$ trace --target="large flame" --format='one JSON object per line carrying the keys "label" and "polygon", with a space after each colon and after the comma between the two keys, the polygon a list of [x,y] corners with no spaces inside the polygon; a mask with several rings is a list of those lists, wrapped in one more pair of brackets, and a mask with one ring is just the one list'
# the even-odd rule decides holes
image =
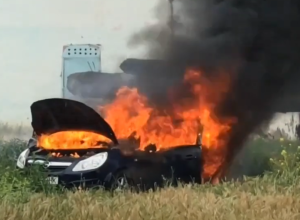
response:
{"label": "large flame", "polygon": [[[135,132],[136,138],[140,138],[140,148],[143,149],[149,144],[154,143],[160,149],[167,148],[171,146],[195,144],[197,135],[199,131],[199,120],[203,124],[204,128],[202,139],[205,164],[203,177],[211,177],[222,163],[225,155],[226,145],[228,138],[228,134],[233,123],[235,123],[235,119],[229,118],[219,118],[214,112],[216,107],[222,100],[230,85],[230,80],[226,74],[220,74],[214,79],[208,80],[201,75],[201,71],[191,69],[186,72],[182,86],[183,88],[178,87],[170,91],[170,107],[164,111],[161,109],[151,107],[146,97],[140,94],[137,89],[124,87],[119,90],[115,100],[111,103],[102,107],[101,110],[104,114],[107,121],[115,132],[117,137],[121,139],[125,139]],[[189,95],[185,99],[181,93],[189,87]]]}
{"label": "large flame", "polygon": [[[126,139],[134,134],[135,138],[140,138],[140,149],[142,150],[149,144],[156,144],[158,150],[173,146],[184,145],[191,145],[195,144],[199,128],[200,121],[204,128],[202,138],[203,150],[205,163],[203,178],[211,177],[222,164],[226,151],[226,145],[232,124],[236,122],[234,118],[227,118],[219,117],[215,113],[215,108],[222,100],[230,85],[230,80],[226,74],[218,74],[218,76],[209,80],[201,75],[201,71],[190,69],[185,74],[183,83],[170,91],[167,108],[159,108],[153,107],[146,97],[140,94],[136,88],[123,87],[117,92],[115,100],[99,109],[104,115],[106,121],[110,124],[118,139]],[[74,148],[78,149],[91,148],[90,146],[99,147],[99,142],[109,140],[100,135],[87,132],[61,132],[48,136],[40,136],[39,141],[45,149],[59,148],[64,149]],[[183,92],[189,92],[185,98]]]}

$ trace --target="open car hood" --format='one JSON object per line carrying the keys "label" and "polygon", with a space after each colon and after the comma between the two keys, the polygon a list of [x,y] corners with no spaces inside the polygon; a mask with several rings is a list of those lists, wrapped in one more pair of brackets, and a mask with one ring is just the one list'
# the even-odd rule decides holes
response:
{"label": "open car hood", "polygon": [[46,134],[52,134],[61,131],[65,131],[69,130],[76,131],[88,131],[100,134],[110,139],[114,144],[118,144],[117,139],[112,129],[108,123],[93,109],[82,103],[77,101],[67,99],[55,98],[47,99],[34,102],[31,106],[32,122],[32,126],[37,135]]}

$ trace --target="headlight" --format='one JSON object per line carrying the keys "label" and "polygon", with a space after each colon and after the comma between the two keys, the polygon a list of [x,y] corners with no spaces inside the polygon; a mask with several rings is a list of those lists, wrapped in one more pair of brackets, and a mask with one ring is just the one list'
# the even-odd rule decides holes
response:
{"label": "headlight", "polygon": [[21,168],[22,170],[25,166],[26,162],[26,158],[27,158],[29,153],[29,149],[27,149],[23,151],[19,156],[17,160],[17,167]]}
{"label": "headlight", "polygon": [[83,160],[76,164],[72,171],[76,172],[79,171],[83,171],[90,170],[98,168],[103,165],[106,161],[108,156],[108,153],[107,152],[103,152],[95,155],[84,160]]}

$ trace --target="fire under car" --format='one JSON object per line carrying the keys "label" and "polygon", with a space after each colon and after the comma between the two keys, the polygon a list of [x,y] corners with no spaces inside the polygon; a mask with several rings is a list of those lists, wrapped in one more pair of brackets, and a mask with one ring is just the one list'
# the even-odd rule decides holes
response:
{"label": "fire under car", "polygon": [[[49,184],[62,185],[66,187],[82,186],[91,187],[102,186],[107,189],[118,189],[130,186],[145,189],[162,186],[166,183],[176,185],[179,181],[183,183],[201,183],[201,176],[203,164],[202,159],[201,142],[198,135],[195,133],[195,145],[171,146],[169,148],[158,150],[155,144],[151,144],[142,150],[136,149],[130,151],[128,146],[136,144],[131,140],[118,140],[110,125],[92,108],[78,101],[57,98],[35,101],[31,106],[33,134],[29,140],[27,147],[19,156],[16,164],[19,169],[25,170],[33,166],[39,166],[48,177]],[[72,145],[67,148],[46,148],[42,146],[44,142],[38,141],[45,135],[51,135],[65,131],[82,131],[89,132],[104,138],[96,143],[84,143],[85,139],[80,141],[87,146],[81,149],[72,149]]]}

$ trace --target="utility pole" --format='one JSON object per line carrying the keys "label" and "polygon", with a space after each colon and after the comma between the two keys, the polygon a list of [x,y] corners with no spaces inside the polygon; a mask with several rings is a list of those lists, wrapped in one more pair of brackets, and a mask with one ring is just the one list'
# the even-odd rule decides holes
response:
{"label": "utility pole", "polygon": [[171,42],[173,42],[174,36],[174,27],[175,23],[174,18],[174,13],[173,4],[174,0],[168,0],[170,5],[170,16],[169,25],[171,32]]}

